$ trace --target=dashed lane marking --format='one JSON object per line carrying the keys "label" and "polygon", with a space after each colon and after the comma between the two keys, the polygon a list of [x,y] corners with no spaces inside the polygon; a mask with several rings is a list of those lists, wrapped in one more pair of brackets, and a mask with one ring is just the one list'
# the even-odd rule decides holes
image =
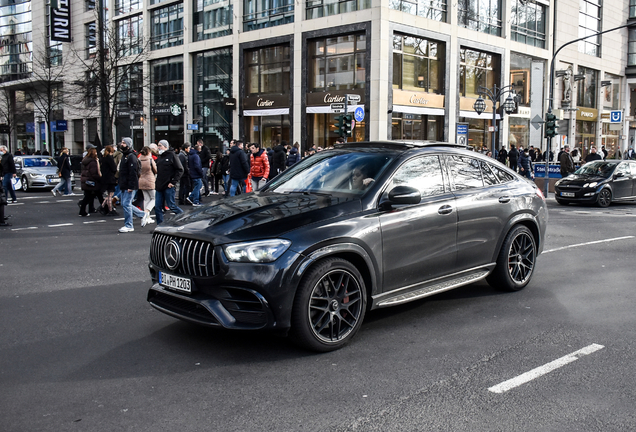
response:
{"label": "dashed lane marking", "polygon": [[48,225],[48,227],[56,227],[71,226],[74,224],[72,223],[65,223],[61,224],[58,224]]}
{"label": "dashed lane marking", "polygon": [[553,249],[541,252],[544,254],[562,250],[594,244],[596,244],[610,242],[636,238],[633,236],[623,236],[625,237],[621,237],[601,240],[571,245],[563,247]]}
{"label": "dashed lane marking", "polygon": [[102,223],[106,222],[106,220],[90,220],[92,221],[88,221],[82,222],[85,224]]}
{"label": "dashed lane marking", "polygon": [[22,228],[13,228],[12,231],[16,231],[29,230],[38,229],[38,227],[24,227]]}
{"label": "dashed lane marking", "polygon": [[503,382],[487,389],[491,392],[496,393],[503,393],[562,367],[577,360],[582,357],[593,353],[605,347],[598,344],[591,344],[591,345],[560,358],[509,380]]}

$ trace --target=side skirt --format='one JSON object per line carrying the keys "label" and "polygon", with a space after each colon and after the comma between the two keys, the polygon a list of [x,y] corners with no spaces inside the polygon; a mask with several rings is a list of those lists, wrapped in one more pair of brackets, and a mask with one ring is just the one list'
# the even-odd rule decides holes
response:
{"label": "side skirt", "polygon": [[489,275],[495,265],[494,263],[487,267],[483,267],[469,270],[442,280],[435,280],[400,289],[374,297],[374,304],[373,309],[378,308],[394,306],[426,297],[479,281]]}

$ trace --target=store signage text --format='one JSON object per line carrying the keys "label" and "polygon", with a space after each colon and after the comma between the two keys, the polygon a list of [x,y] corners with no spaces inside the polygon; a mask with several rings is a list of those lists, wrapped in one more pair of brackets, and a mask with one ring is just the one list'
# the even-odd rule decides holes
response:
{"label": "store signage text", "polygon": [[429,101],[429,100],[422,97],[418,97],[417,95],[412,95],[409,101],[411,102],[409,103],[424,105],[428,105]]}
{"label": "store signage text", "polygon": [[329,93],[327,93],[324,98],[324,102],[329,104],[334,103],[340,103],[344,102],[345,98],[345,96],[336,95],[332,95]]}
{"label": "store signage text", "polygon": [[70,0],[58,0],[57,7],[51,9],[51,40],[61,42],[71,42],[71,21]]}
{"label": "store signage text", "polygon": [[257,101],[257,106],[260,107],[269,107],[273,106],[275,102],[272,100],[264,100],[259,98]]}
{"label": "store signage text", "polygon": [[586,112],[582,111],[581,113],[580,111],[580,115],[583,117],[587,117],[592,118],[594,117],[594,114],[590,112]]}

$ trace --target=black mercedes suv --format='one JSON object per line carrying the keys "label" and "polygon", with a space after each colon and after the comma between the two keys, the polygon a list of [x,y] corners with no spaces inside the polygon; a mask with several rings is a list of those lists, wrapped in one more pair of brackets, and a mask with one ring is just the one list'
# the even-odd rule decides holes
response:
{"label": "black mercedes suv", "polygon": [[231,329],[270,329],[288,333],[299,345],[317,351],[335,350],[350,341],[361,327],[366,311],[408,302],[484,279],[497,288],[519,291],[529,283],[535,269],[537,257],[542,250],[548,216],[544,197],[539,189],[493,159],[450,144],[426,144],[391,142],[346,143],[308,157],[273,179],[259,191],[230,198],[180,214],[155,229],[151,244],[149,267],[153,282],[147,297],[153,307],[171,316],[198,324]]}

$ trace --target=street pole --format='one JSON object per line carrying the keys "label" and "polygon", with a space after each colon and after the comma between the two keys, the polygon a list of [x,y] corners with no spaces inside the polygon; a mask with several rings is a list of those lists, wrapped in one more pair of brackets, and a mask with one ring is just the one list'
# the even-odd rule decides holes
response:
{"label": "street pole", "polygon": [[[556,57],[561,50],[567,46],[594,36],[596,36],[617,30],[624,28],[636,26],[636,22],[627,24],[579,38],[570,41],[564,44],[556,50],[551,60],[550,73],[550,79],[548,105],[548,113],[552,113],[554,100],[554,83],[555,75],[554,71],[555,65],[554,65]],[[550,156],[552,140],[552,136],[547,137],[546,152],[546,162],[544,191],[544,195],[547,199],[549,190],[549,168]]]}
{"label": "street pole", "polygon": [[107,121],[106,117],[108,110],[107,86],[105,68],[105,17],[104,0],[98,0],[98,5],[99,9],[98,14],[99,51],[99,72],[100,94],[100,123],[102,139],[100,144],[104,147],[109,144],[109,135]]}
{"label": "street pole", "polygon": [[493,109],[492,127],[493,127],[491,146],[491,156],[495,159],[496,149],[496,132],[497,128],[496,115],[496,106],[498,101],[502,107],[501,120],[503,122],[503,114],[505,110],[509,114],[514,111],[514,106],[508,107],[509,102],[508,100],[503,104],[499,101],[506,91],[510,94],[512,92],[513,85],[507,85],[499,89],[495,83],[492,90],[481,86],[477,88],[480,97],[473,106],[476,112],[480,115],[485,109],[485,105],[483,99],[480,98],[483,93],[492,103]]}

